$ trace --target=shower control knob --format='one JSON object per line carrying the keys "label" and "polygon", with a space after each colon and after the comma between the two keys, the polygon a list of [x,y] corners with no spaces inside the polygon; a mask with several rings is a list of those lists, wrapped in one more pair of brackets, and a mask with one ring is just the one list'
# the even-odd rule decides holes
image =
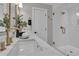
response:
{"label": "shower control knob", "polygon": [[33,32],[36,34],[37,34],[37,32]]}

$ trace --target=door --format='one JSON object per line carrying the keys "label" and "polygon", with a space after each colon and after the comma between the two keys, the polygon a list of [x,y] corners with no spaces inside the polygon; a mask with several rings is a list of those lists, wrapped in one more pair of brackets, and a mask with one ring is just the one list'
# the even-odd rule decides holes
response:
{"label": "door", "polygon": [[37,35],[44,40],[47,41],[47,10],[45,9],[33,7],[32,10],[32,28],[33,32],[36,32],[36,36]]}

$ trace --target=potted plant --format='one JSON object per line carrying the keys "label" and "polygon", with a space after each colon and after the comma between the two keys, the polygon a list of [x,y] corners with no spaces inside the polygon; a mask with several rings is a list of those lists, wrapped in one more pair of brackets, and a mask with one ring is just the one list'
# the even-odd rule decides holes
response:
{"label": "potted plant", "polygon": [[21,28],[26,27],[27,27],[27,25],[26,21],[20,21],[20,27],[23,27]]}
{"label": "potted plant", "polygon": [[0,26],[3,27],[5,26],[3,20],[0,20]]}
{"label": "potted plant", "polygon": [[23,20],[22,16],[24,15],[18,15],[15,17],[12,18],[16,20],[16,26],[15,27],[19,29],[16,29],[16,37],[19,37],[19,33],[20,33],[22,27],[27,26],[27,23],[25,21],[21,21]]}
{"label": "potted plant", "polygon": [[9,36],[10,28],[10,21],[8,13],[7,13],[5,14],[4,15],[3,22],[4,22],[6,30],[6,44],[7,46],[11,44],[12,40]]}
{"label": "potted plant", "polygon": [[5,34],[4,36],[5,31],[4,24],[2,20],[0,20],[0,51],[6,50],[5,49]]}

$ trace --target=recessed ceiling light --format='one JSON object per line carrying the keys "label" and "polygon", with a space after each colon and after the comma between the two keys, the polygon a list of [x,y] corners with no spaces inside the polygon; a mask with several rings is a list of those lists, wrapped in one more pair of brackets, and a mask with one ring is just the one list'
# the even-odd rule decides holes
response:
{"label": "recessed ceiling light", "polygon": [[24,51],[24,49],[20,49],[20,51]]}
{"label": "recessed ceiling light", "polygon": [[79,12],[78,13],[77,11],[76,16],[79,16]]}

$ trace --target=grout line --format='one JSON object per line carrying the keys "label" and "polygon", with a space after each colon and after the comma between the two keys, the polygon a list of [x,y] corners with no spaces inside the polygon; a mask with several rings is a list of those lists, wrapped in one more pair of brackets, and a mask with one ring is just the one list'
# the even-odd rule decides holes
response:
{"label": "grout line", "polygon": [[65,56],[68,56],[66,54],[59,49],[54,46],[52,46],[52,47],[61,53]]}

